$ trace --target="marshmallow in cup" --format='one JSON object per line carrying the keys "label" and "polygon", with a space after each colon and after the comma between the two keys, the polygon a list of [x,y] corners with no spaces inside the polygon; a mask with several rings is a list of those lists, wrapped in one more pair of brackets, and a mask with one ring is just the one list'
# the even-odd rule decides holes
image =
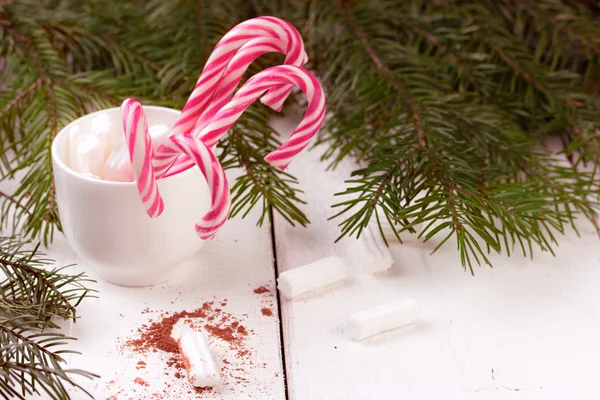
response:
{"label": "marshmallow in cup", "polygon": [[[129,151],[122,134],[121,133],[122,139],[117,148],[113,150],[107,159],[104,166],[105,172],[105,179],[110,181],[127,182],[133,181],[133,174],[131,166]],[[168,135],[170,129],[167,125],[161,123],[150,125],[148,129],[151,137],[154,150],[157,150],[161,143]]]}
{"label": "marshmallow in cup", "polygon": [[[86,176],[109,181],[124,182],[130,182],[134,181],[131,165],[129,152],[125,142],[121,123],[114,123],[119,121],[112,121],[104,112],[92,118],[89,130],[81,131],[77,125],[68,131],[68,144],[67,165],[73,170]],[[169,132],[169,126],[163,123],[149,125],[149,132],[152,138],[153,147],[156,150],[160,144],[167,136]]]}
{"label": "marshmallow in cup", "polygon": [[[182,273],[192,263],[188,262],[205,243],[197,237],[194,227],[195,222],[201,219],[210,207],[210,197],[206,180],[197,167],[158,181],[159,189],[166,207],[159,217],[152,219],[147,215],[134,182],[107,181],[107,169],[98,162],[104,155],[106,161],[124,143],[120,108],[113,108],[87,115],[72,122],[59,132],[52,145],[52,159],[58,208],[64,234],[69,244],[83,261],[78,263],[92,269],[101,277],[113,283],[129,286],[144,286],[160,283]],[[149,126],[172,126],[180,112],[176,110],[160,107],[144,106]],[[87,146],[75,149],[81,152],[74,157],[72,147],[76,142]],[[154,128],[166,135],[168,128]],[[70,141],[82,133],[88,136]],[[94,128],[102,120],[102,128]],[[81,173],[76,168],[87,169]]]}
{"label": "marshmallow in cup", "polygon": [[98,179],[104,179],[104,165],[109,154],[117,145],[119,140],[118,126],[114,126],[106,115],[102,113],[93,117],[90,122],[88,129],[82,131],[78,125],[73,126],[68,132],[68,139],[66,160],[68,165],[71,169],[84,175]]}

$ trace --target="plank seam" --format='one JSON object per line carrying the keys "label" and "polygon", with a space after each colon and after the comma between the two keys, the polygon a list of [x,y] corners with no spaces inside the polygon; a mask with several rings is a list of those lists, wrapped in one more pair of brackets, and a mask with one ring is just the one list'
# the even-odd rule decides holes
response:
{"label": "plank seam", "polygon": [[277,253],[275,235],[274,215],[272,206],[269,206],[269,212],[270,228],[272,249],[274,269],[276,297],[277,301],[277,309],[279,321],[279,331],[282,360],[282,369],[285,392],[285,400],[289,400],[289,386],[287,380],[288,374],[286,368],[287,365],[286,360],[286,354],[284,340],[282,309],[282,304],[281,297],[277,290],[277,279],[279,274],[277,257]]}

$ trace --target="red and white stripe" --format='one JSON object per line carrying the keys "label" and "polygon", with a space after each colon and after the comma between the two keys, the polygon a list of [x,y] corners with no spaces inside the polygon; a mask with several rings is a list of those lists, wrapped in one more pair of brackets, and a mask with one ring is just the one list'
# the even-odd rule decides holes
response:
{"label": "red and white stripe", "polygon": [[[199,79],[182,112],[170,133],[188,133],[192,131],[197,121],[211,102],[229,64],[241,47],[254,39],[263,38],[273,38],[282,43],[278,46],[278,50],[287,55],[284,64],[302,66],[307,61],[307,57],[301,36],[295,28],[288,22],[275,17],[259,17],[240,23],[231,30],[219,41],[207,62]],[[267,105],[275,109],[279,110],[292,89],[289,85],[280,85],[272,88],[263,101]],[[158,177],[163,177],[169,166],[155,169]],[[241,78],[245,70],[240,73]]]}
{"label": "red and white stripe", "polygon": [[130,98],[124,101],[121,106],[123,127],[134,179],[136,182],[137,188],[148,215],[152,218],[159,216],[164,211],[164,204],[160,195],[152,163],[153,149],[146,118],[141,104],[136,99]]}
{"label": "red and white stripe", "polygon": [[188,134],[181,133],[168,137],[158,149],[154,156],[155,165],[170,165],[176,158],[182,154],[186,154],[198,166],[205,177],[211,196],[211,206],[209,210],[200,221],[194,226],[199,237],[204,240],[209,240],[213,238],[218,230],[225,224],[229,216],[231,208],[231,201],[228,183],[224,170],[212,152],[200,139]]}
{"label": "red and white stripe", "polygon": [[[193,136],[199,136],[199,134],[208,124],[222,107],[228,103],[231,98],[243,75],[251,63],[263,54],[270,52],[285,52],[282,42],[278,39],[267,37],[253,39],[246,43],[235,55],[227,67],[222,79],[219,83],[212,100],[195,125],[192,132]],[[265,102],[265,97],[271,95],[270,99],[280,110],[284,102],[294,86],[290,84],[272,86],[269,92],[262,96],[261,101]],[[169,169],[165,174],[166,177],[174,174],[181,170],[181,167],[188,168],[192,164],[187,156],[180,156]]]}
{"label": "red and white stripe", "polygon": [[[306,148],[320,128],[324,121],[326,108],[324,92],[319,82],[313,74],[301,68],[293,66],[277,66],[265,70],[253,76],[239,89],[231,100],[215,114],[209,124],[198,134],[207,147],[212,148],[217,142],[230,128],[248,107],[267,90],[274,85],[292,84],[300,88],[304,93],[308,102],[308,107],[300,124],[283,144],[277,149],[266,156],[265,160],[283,170],[291,162],[292,158]],[[173,166],[168,172],[169,176],[181,172],[193,165],[189,162],[183,162]]]}
{"label": "red and white stripe", "polygon": [[[284,53],[285,49],[281,40],[269,37],[264,37],[251,40],[239,49],[228,65],[210,103],[193,128],[192,134],[196,136],[204,129],[220,109],[229,102],[235,90],[249,66],[254,61],[263,54],[270,52],[279,52]],[[264,95],[261,99],[262,100],[269,94],[279,94],[279,96],[270,98],[275,104],[279,104],[281,98],[285,99],[293,89],[293,85],[289,84],[278,85],[270,89],[270,92]]]}

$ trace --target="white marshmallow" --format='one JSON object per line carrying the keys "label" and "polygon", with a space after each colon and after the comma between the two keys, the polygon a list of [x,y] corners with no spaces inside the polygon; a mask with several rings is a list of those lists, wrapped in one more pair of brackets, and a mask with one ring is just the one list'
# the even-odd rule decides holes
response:
{"label": "white marshmallow", "polygon": [[149,127],[149,133],[152,139],[152,143],[154,150],[157,150],[160,145],[168,135],[170,130],[168,126],[163,124],[155,124]]}
{"label": "white marshmallow", "polygon": [[210,352],[206,338],[202,332],[187,331],[183,333],[177,342],[183,359],[184,365],[188,375],[189,382],[196,387],[215,387],[219,382],[219,372],[214,362]]}
{"label": "white marshmallow", "polygon": [[388,248],[382,238],[377,226],[370,225],[362,231],[363,242],[368,251],[372,256],[367,263],[363,264],[362,266],[365,271],[372,274],[381,272],[387,270],[393,265],[394,261]]}
{"label": "white marshmallow", "polygon": [[105,172],[104,179],[109,181],[126,182],[134,181],[129,152],[125,143],[123,140],[118,148],[109,155],[104,167]]}
{"label": "white marshmallow", "polygon": [[118,125],[109,117],[107,113],[101,112],[94,117],[91,122],[91,133],[104,145],[105,151],[105,161],[110,154],[117,148],[122,140],[123,136],[122,128]]}
{"label": "white marshmallow", "polygon": [[[118,142],[118,144],[108,156],[105,165],[105,175],[104,179],[111,181],[126,182],[130,182],[134,180],[131,164],[129,152],[123,137]],[[162,124],[155,124],[148,128],[152,139],[152,143],[154,150],[157,150],[161,143],[168,136],[169,130],[169,126]]]}
{"label": "white marshmallow", "polygon": [[358,341],[381,332],[412,324],[421,312],[419,303],[413,299],[408,299],[374,307],[363,311],[352,314],[349,318],[344,329],[344,334],[349,338]]}
{"label": "white marshmallow", "polygon": [[281,273],[277,279],[279,291],[287,298],[292,298],[333,285],[346,279],[348,275],[346,264],[341,258],[335,256],[331,256],[315,262]]}
{"label": "white marshmallow", "polygon": [[77,128],[69,130],[68,147],[68,153],[67,158],[69,167],[76,172],[81,173],[87,173],[101,177],[104,175],[104,164],[106,152],[106,143],[100,141],[98,137],[92,133],[79,131]]}

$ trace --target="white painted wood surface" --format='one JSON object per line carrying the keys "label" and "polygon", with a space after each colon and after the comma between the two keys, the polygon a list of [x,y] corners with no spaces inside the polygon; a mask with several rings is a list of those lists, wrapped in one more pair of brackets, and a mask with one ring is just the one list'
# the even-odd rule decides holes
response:
{"label": "white painted wood surface", "polygon": [[[372,276],[360,269],[373,258],[362,241],[346,239],[334,245],[337,229],[334,222],[325,220],[332,214],[333,193],[341,189],[348,172],[347,168],[325,173],[318,149],[301,154],[290,166],[290,171],[299,178],[308,204],[305,209],[312,223],[308,228],[292,228],[276,216],[275,231],[278,268],[280,272],[334,254],[346,257],[353,269],[350,283],[321,293],[290,301],[282,300],[283,345],[288,396],[292,400],[434,399],[500,400],[525,399],[599,399],[600,353],[600,258],[598,237],[590,227],[582,227],[580,240],[573,234],[561,238],[556,257],[538,253],[533,261],[519,257],[491,257],[496,268],[477,268],[475,278],[462,270],[454,246],[450,243],[433,256],[428,256],[436,243],[423,244],[408,236],[404,245],[394,244],[391,249],[396,263],[391,270]],[[155,314],[141,314],[145,308],[175,311],[195,308],[208,300],[228,299],[226,310],[235,315],[256,333],[248,338],[248,347],[252,349],[252,367],[242,372],[249,380],[242,385],[230,385],[201,397],[216,399],[285,399],[276,298],[257,296],[252,289],[265,284],[274,291],[274,270],[269,226],[256,228],[256,213],[245,220],[233,219],[190,265],[189,274],[154,288],[125,288],[98,281],[99,299],[85,301],[79,309],[80,321],[66,326],[66,333],[79,337],[75,347],[84,355],[69,357],[69,366],[99,372],[103,378],[84,383],[97,399],[144,399],[162,391],[169,378],[164,376],[164,363],[151,355],[146,369],[136,370],[137,357],[121,352],[120,343]],[[346,316],[371,306],[411,297],[420,301],[426,312],[418,324],[360,342],[349,341],[341,333]],[[93,276],[59,235],[49,252],[60,264],[79,263],[72,272],[86,270]],[[196,398],[196,394],[182,395],[174,389],[169,398],[176,399]],[[268,305],[276,316],[262,316],[260,309]],[[151,384],[146,388],[132,382],[137,376]],[[81,393],[73,392],[73,399],[86,399]],[[14,184],[1,183],[0,188],[9,190]]]}
{"label": "white painted wood surface", "polygon": [[[600,243],[593,228],[583,225],[580,239],[573,233],[561,238],[556,258],[539,252],[533,261],[517,255],[510,258],[495,256],[491,258],[495,268],[483,267],[476,270],[474,277],[463,271],[454,245],[449,243],[433,256],[429,256],[437,242],[422,244],[413,237],[405,237],[405,245],[393,244],[391,249],[396,264],[388,271],[375,275],[366,274],[360,269],[373,258],[356,239],[347,239],[332,245],[338,234],[335,221],[326,221],[333,213],[329,206],[340,200],[332,195],[341,190],[350,170],[347,165],[326,174],[319,162],[320,150],[316,149],[299,155],[288,170],[299,179],[309,206],[303,207],[312,223],[308,228],[291,228],[280,218],[276,218],[275,229],[277,264],[280,272],[335,254],[346,258],[353,266],[354,279],[345,286],[302,299],[282,300],[281,304],[288,392],[290,400],[380,399],[443,400],[464,399],[600,399],[598,380],[600,376],[600,289]],[[404,298],[416,298],[426,309],[421,321],[413,326],[378,335],[361,342],[354,342],[343,337],[342,330],[346,317],[356,311]]]}
{"label": "white painted wood surface", "polygon": [[[101,280],[71,250],[62,235],[58,234],[48,253],[59,265],[78,264],[71,272],[86,271],[91,278],[99,280],[95,286],[99,293],[99,298],[85,300],[78,309],[79,320],[75,324],[65,323],[65,333],[79,339],[71,347],[83,354],[69,356],[69,367],[82,369],[102,375],[99,380],[80,380],[96,399],[125,400],[163,399],[180,400],[200,398],[219,399],[284,399],[285,393],[277,303],[275,295],[275,280],[270,225],[256,227],[257,213],[253,212],[246,220],[234,219],[222,229],[214,240],[207,244],[197,256],[188,262],[189,268],[187,273],[167,283],[152,287],[134,288],[121,287]],[[141,313],[146,309],[175,312],[198,309],[205,301],[213,301],[224,311],[231,314],[250,332],[242,349],[251,353],[239,360],[238,351],[231,350],[225,342],[211,339],[211,348],[218,368],[227,367],[228,371],[221,374],[222,384],[214,391],[201,394],[188,393],[189,387],[186,380],[173,378],[174,369],[166,368],[166,355],[159,352],[141,356],[122,346],[125,340],[136,337],[135,330],[152,318],[156,320],[160,312]],[[256,294],[253,289],[266,285],[270,293]],[[73,398],[78,400],[89,398],[80,392],[73,391]],[[8,190],[14,187],[14,183],[3,183],[2,188]],[[271,309],[273,316],[263,315],[262,308]],[[134,382],[138,377],[150,385],[144,386]],[[146,368],[138,369],[138,361],[146,362]],[[227,305],[219,306],[226,298]],[[231,363],[225,366],[223,359]]]}

